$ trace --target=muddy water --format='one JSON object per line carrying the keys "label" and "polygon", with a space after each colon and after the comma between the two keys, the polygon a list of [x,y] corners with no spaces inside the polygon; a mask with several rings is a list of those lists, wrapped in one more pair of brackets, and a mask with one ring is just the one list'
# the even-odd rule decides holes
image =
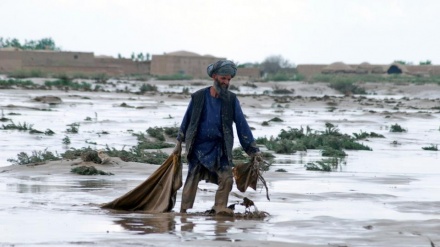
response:
{"label": "muddy water", "polygon": [[[99,204],[113,200],[145,180],[158,166],[138,164],[115,165],[103,168],[114,173],[114,176],[78,176],[70,173],[71,162],[64,161],[60,163],[31,167],[13,165],[5,159],[16,158],[16,153],[47,149],[54,152],[64,152],[70,147],[80,148],[89,145],[98,149],[107,145],[118,148],[137,144],[132,134],[157,126],[172,126],[179,123],[187,104],[187,98],[160,97],[153,95],[140,96],[128,94],[31,91],[21,90],[1,90],[2,106],[5,116],[17,122],[34,124],[33,128],[44,131],[47,127],[57,133],[53,136],[33,135],[26,132],[1,130],[0,152],[0,246],[7,246],[193,246],[198,245],[223,246],[423,246],[440,245],[440,173],[438,152],[422,150],[422,147],[439,144],[439,113],[427,107],[420,109],[407,108],[393,109],[394,105],[356,105],[352,102],[340,102],[335,111],[330,111],[324,102],[296,102],[280,107],[272,102],[262,102],[260,107],[251,107],[254,102],[241,101],[249,106],[244,109],[256,137],[277,135],[281,129],[307,127],[323,131],[325,122],[333,122],[342,133],[377,132],[387,138],[371,138],[362,142],[374,151],[346,151],[348,155],[337,171],[331,173],[306,171],[303,164],[322,159],[319,151],[311,150],[290,155],[278,155],[271,169],[264,174],[269,186],[271,201],[266,201],[264,188],[242,194],[234,188],[229,203],[241,202],[243,196],[251,197],[259,210],[268,212],[270,216],[263,219],[248,219],[203,215],[212,205],[216,187],[210,184],[201,183],[194,208],[186,216],[178,213],[152,214],[119,212],[99,209]],[[36,103],[31,100],[34,96],[55,94],[63,99],[63,105],[52,106]],[[66,132],[67,124],[80,122],[80,134],[74,135]],[[397,123],[409,131],[403,133],[390,133],[389,126]],[[261,127],[261,123],[276,116],[285,121]],[[61,139],[67,135],[73,142],[68,146],[61,145]],[[245,213],[243,206],[236,205],[236,213]],[[25,107],[45,108],[51,111],[37,111]],[[180,190],[175,210],[180,207]],[[123,102],[135,108],[120,107]],[[407,95],[382,96],[398,98]],[[274,172],[282,167],[287,172]],[[12,111],[21,115],[6,115]],[[21,106],[12,109],[9,104]],[[84,121],[89,116],[93,121]]]}

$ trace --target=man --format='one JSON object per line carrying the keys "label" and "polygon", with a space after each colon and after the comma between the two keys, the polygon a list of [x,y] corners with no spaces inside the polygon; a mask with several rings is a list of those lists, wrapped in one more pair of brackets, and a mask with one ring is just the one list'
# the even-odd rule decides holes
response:
{"label": "man", "polygon": [[215,197],[215,203],[213,209],[217,213],[225,212],[229,214],[234,213],[227,206],[228,198],[233,185],[232,164],[232,152],[234,139],[232,126],[235,121],[237,134],[241,145],[247,154],[253,157],[255,156],[261,160],[261,155],[251,131],[243,113],[236,95],[228,90],[231,79],[236,75],[237,67],[231,60],[221,60],[207,67],[207,72],[214,82],[212,86],[199,90],[192,94],[190,102],[181,124],[174,153],[181,153],[181,142],[186,143],[186,152],[189,168],[182,194],[181,213],[186,213],[188,209],[193,207],[199,181],[203,179],[207,181],[218,185]]}

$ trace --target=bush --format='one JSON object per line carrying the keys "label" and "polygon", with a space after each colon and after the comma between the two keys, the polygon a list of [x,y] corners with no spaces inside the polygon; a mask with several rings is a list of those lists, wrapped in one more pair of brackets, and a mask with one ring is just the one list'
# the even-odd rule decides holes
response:
{"label": "bush", "polygon": [[331,81],[329,87],[334,89],[346,95],[353,94],[366,94],[366,90],[354,84],[356,83],[355,79],[348,77],[334,77]]}
{"label": "bush", "polygon": [[431,144],[431,146],[426,147],[422,147],[423,150],[432,151],[438,151],[438,146],[433,144]]}
{"label": "bush", "polygon": [[395,123],[397,124],[391,125],[390,132],[406,132],[407,130],[402,128],[399,124]]}
{"label": "bush", "polygon": [[355,141],[356,139],[346,134],[342,134],[335,126],[330,123],[326,123],[326,127],[324,131],[312,131],[308,126],[305,134],[304,128],[299,129],[291,128],[287,130],[282,129],[277,137],[268,139],[266,138],[259,138],[255,141],[259,144],[265,145],[268,149],[273,151],[276,153],[284,153],[288,154],[297,151],[305,151],[308,149],[320,149],[324,150],[323,155],[335,156],[345,156],[343,151],[343,149],[352,150],[372,150],[368,147]]}
{"label": "bush", "polygon": [[71,169],[71,172],[74,173],[81,175],[114,175],[114,174],[109,172],[105,172],[101,170],[96,169],[94,166],[80,166]]}
{"label": "bush", "polygon": [[8,159],[7,161],[12,163],[14,164],[23,165],[48,161],[56,160],[60,160],[60,158],[59,157],[46,149],[43,151],[33,151],[31,155],[30,156],[26,153],[25,152],[21,152],[17,155],[17,159]]}
{"label": "bush", "polygon": [[146,92],[156,92],[158,91],[157,86],[148,84],[142,84],[142,85],[139,90],[140,90],[140,93],[143,94]]}
{"label": "bush", "polygon": [[317,171],[321,171],[330,172],[336,170],[339,166],[339,160],[336,158],[331,158],[329,159],[325,159],[318,161],[314,162],[310,162],[305,165],[306,169],[306,170]]}
{"label": "bush", "polygon": [[147,132],[151,137],[155,138],[160,141],[165,141],[164,130],[164,129],[160,127],[156,127],[152,128],[153,127],[149,127],[147,130]]}
{"label": "bush", "polygon": [[6,80],[0,80],[0,88],[9,89],[13,87],[13,86],[22,87],[36,87],[36,86],[32,81],[28,80],[23,80],[10,79]]}
{"label": "bush", "polygon": [[173,75],[168,75],[158,76],[157,79],[160,80],[191,80],[192,78],[191,76],[183,74],[175,74]]}

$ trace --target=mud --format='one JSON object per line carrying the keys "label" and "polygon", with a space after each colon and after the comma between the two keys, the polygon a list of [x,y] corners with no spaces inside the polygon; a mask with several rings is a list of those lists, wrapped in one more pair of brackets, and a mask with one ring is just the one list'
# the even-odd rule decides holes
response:
{"label": "mud", "polygon": [[[179,125],[189,100],[189,96],[175,93],[182,91],[183,86],[172,86],[173,82],[162,82],[158,87],[162,92],[143,95],[115,93],[9,90],[0,90],[2,114],[18,123],[25,122],[40,130],[51,129],[57,134],[49,136],[14,130],[0,130],[0,155],[0,246],[179,246],[386,246],[440,246],[440,184],[439,151],[425,151],[422,147],[439,144],[440,87],[436,85],[401,85],[365,83],[369,96],[344,96],[328,88],[325,84],[283,83],[277,85],[296,92],[290,99],[276,102],[277,96],[262,94],[274,86],[270,83],[257,83],[257,88],[240,87],[239,98],[255,137],[276,136],[281,129],[307,127],[322,131],[326,122],[334,123],[342,133],[376,132],[386,138],[370,138],[361,142],[371,147],[373,151],[348,151],[342,166],[335,172],[306,171],[304,164],[322,159],[319,150],[310,150],[289,155],[278,154],[269,170],[263,174],[268,186],[271,200],[267,200],[264,187],[242,193],[234,187],[229,199],[229,204],[242,202],[244,196],[253,200],[257,208],[248,209],[237,204],[234,217],[210,214],[216,185],[200,183],[195,205],[187,214],[179,214],[181,192],[173,212],[160,214],[103,210],[98,206],[120,196],[144,181],[158,166],[115,160],[106,164],[94,164],[95,168],[115,175],[81,176],[70,172],[71,168],[82,165],[80,160],[64,160],[31,166],[13,165],[6,159],[15,158],[18,153],[45,149],[55,152],[64,152],[72,147],[79,148],[90,145],[99,150],[108,145],[115,148],[130,147],[137,143],[132,133],[143,132],[149,127]],[[31,100],[43,95],[54,95],[62,100],[61,104],[51,105]],[[74,135],[66,133],[67,125],[80,122],[79,133]],[[390,133],[390,126],[397,123],[409,131],[402,133]],[[267,127],[261,123],[278,116],[284,122],[271,122]],[[62,138],[68,134],[71,140],[70,146],[62,145]],[[135,108],[119,107],[124,101]],[[191,92],[201,87],[190,87]],[[275,172],[282,168],[287,172]],[[184,164],[184,179],[187,171]],[[239,86],[246,82],[235,82]],[[21,115],[7,115],[12,112]],[[171,152],[172,148],[163,151]]]}

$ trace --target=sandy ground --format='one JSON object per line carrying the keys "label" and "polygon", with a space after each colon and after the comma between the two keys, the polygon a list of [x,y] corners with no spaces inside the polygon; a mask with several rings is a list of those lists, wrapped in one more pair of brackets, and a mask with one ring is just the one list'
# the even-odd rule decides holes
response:
{"label": "sandy ground", "polygon": [[[440,177],[439,158],[437,152],[424,151],[420,147],[439,143],[439,125],[440,87],[436,85],[399,85],[379,83],[366,83],[362,85],[370,94],[365,96],[344,96],[328,88],[325,83],[283,83],[277,84],[257,83],[259,89],[278,87],[294,90],[294,94],[283,98],[249,92],[238,96],[256,137],[273,135],[288,127],[310,126],[315,129],[322,129],[325,122],[333,122],[344,133],[357,133],[361,130],[384,134],[388,138],[365,141],[374,151],[349,151],[345,166],[338,171],[329,173],[306,171],[303,164],[322,158],[317,150],[288,155],[278,155],[272,167],[264,176],[269,186],[271,201],[266,200],[263,187],[243,193],[234,188],[230,197],[230,203],[241,201],[245,195],[254,201],[258,209],[271,214],[263,219],[248,219],[203,215],[212,205],[216,186],[201,182],[194,207],[186,216],[175,212],[160,214],[148,214],[140,212],[119,212],[99,209],[99,204],[107,202],[122,195],[142,182],[156,169],[156,165],[125,162],[113,157],[111,164],[103,165],[93,164],[96,168],[116,174],[112,176],[80,176],[70,172],[72,167],[85,164],[80,160],[65,160],[37,165],[0,165],[0,219],[0,246],[197,246],[404,246],[440,246],[440,185],[437,181]],[[189,97],[181,94],[149,94],[147,99],[156,102],[166,102],[174,107],[185,110]],[[409,129],[408,133],[390,133],[388,127],[396,122]],[[263,128],[260,123],[276,116],[286,121]],[[157,107],[158,111],[169,111],[169,107],[159,103]],[[179,210],[181,194],[179,190],[175,211]],[[246,209],[237,205],[236,213],[244,213]],[[180,110],[174,114],[178,120],[184,113]],[[275,172],[282,167],[287,172]],[[185,165],[183,172],[185,179],[187,170]],[[2,109],[8,109],[6,105],[2,103]],[[235,82],[239,86],[246,82]],[[329,111],[330,106],[337,110]]]}

